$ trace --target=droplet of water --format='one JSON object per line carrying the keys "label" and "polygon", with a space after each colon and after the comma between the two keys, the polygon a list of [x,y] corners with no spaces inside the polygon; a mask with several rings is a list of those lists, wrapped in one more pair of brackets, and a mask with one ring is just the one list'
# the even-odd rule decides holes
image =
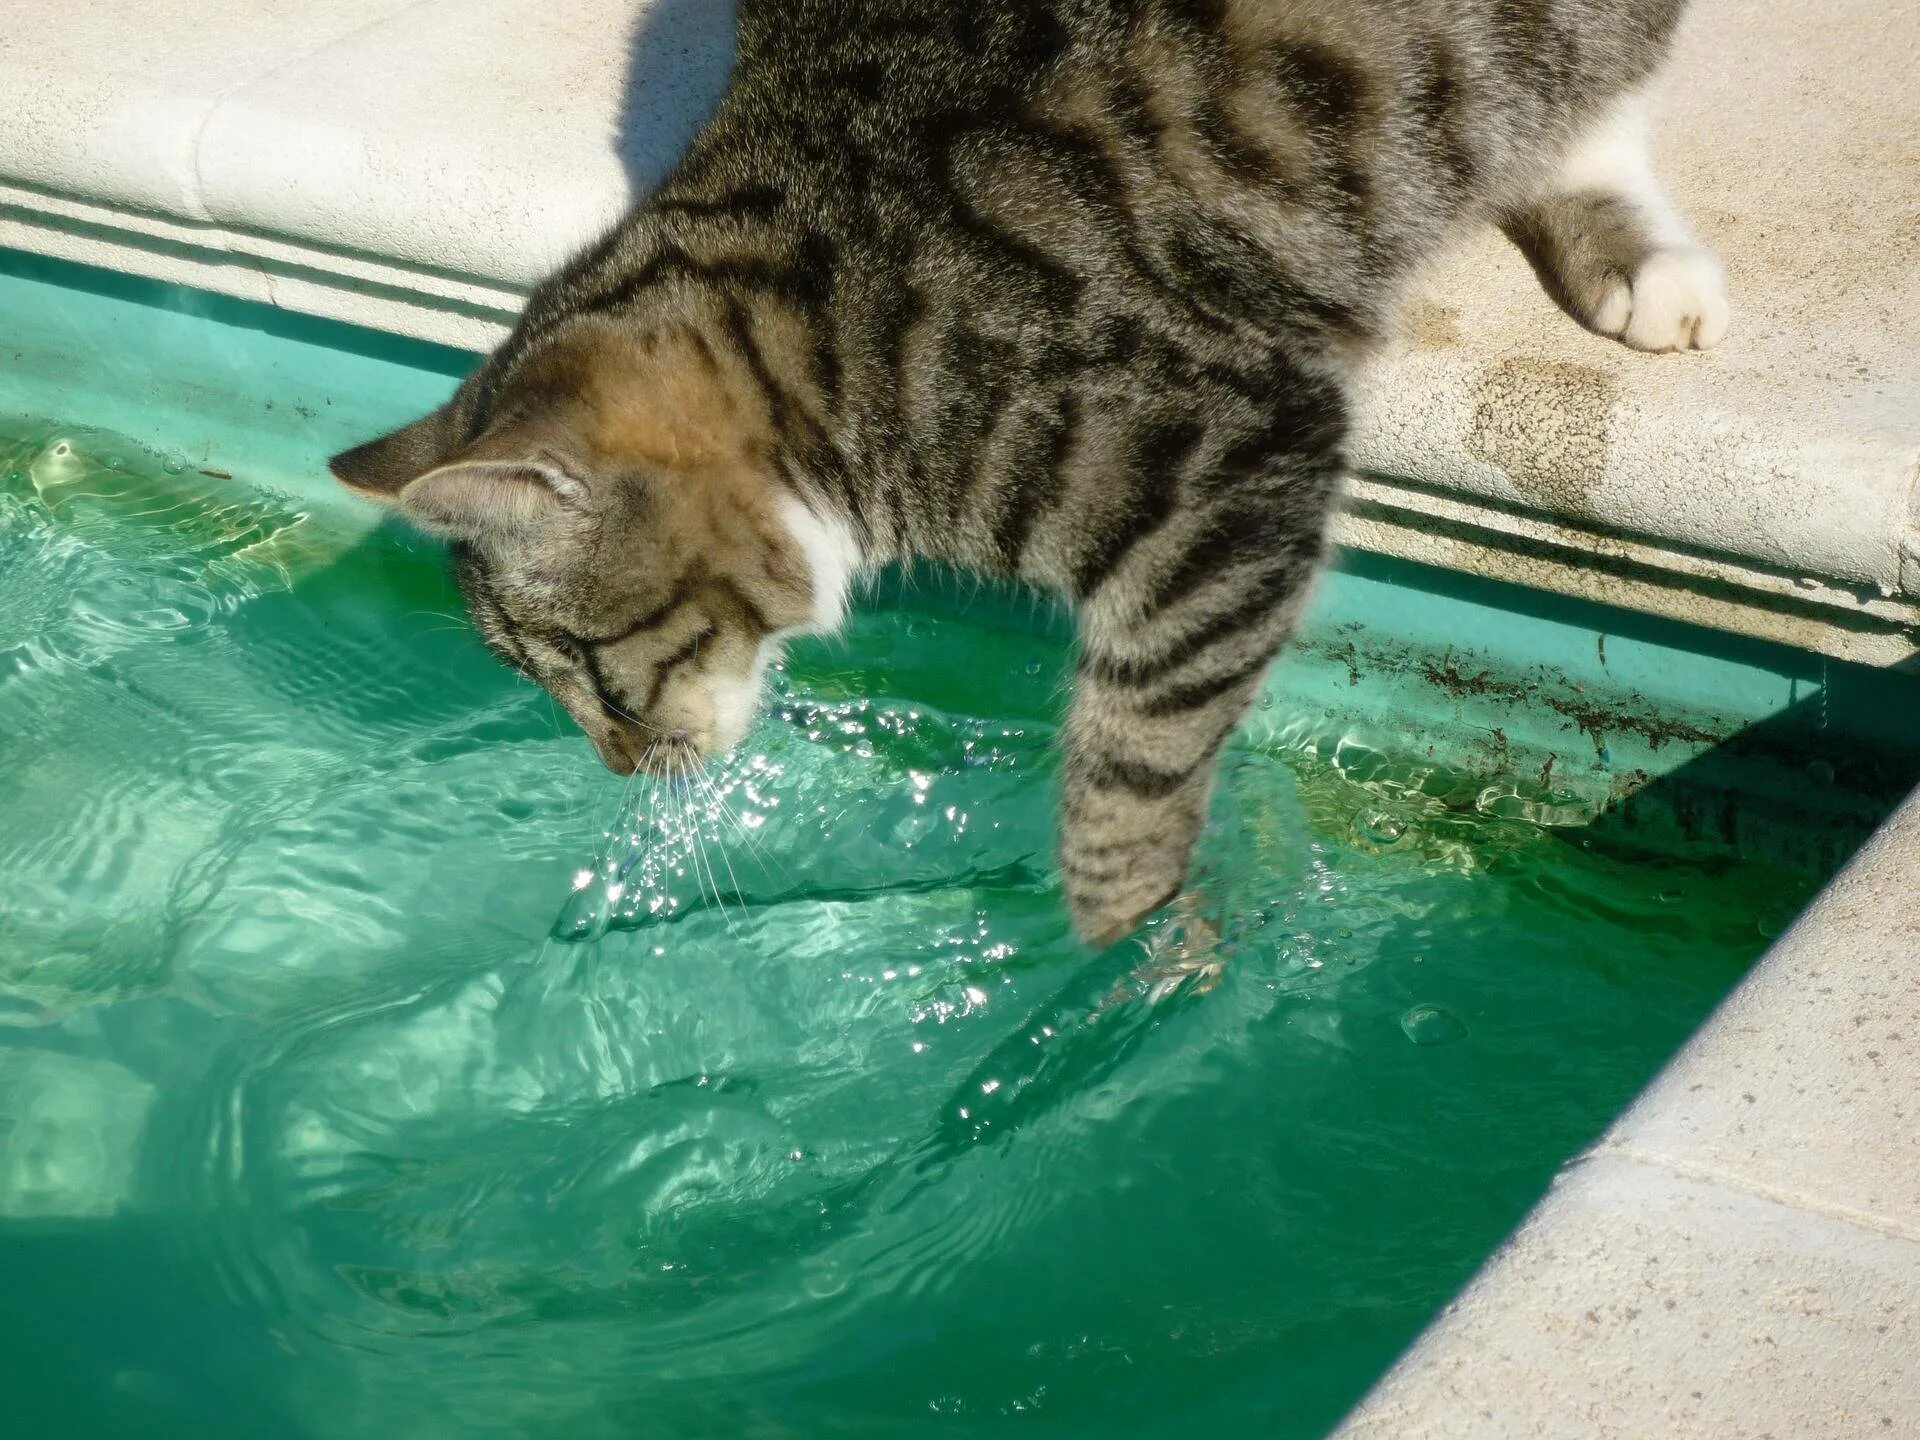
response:
{"label": "droplet of water", "polygon": [[168,455],[163,462],[163,470],[170,475],[178,475],[184,472],[187,467],[186,460],[176,455]]}
{"label": "droplet of water", "polygon": [[1808,764],[1807,771],[1809,777],[1815,785],[1824,788],[1833,784],[1836,774],[1834,766],[1826,759],[1817,759]]}
{"label": "droplet of water", "polygon": [[617,912],[617,901],[607,895],[601,887],[591,884],[573,889],[549,932],[554,939],[572,942],[597,940],[607,932]]}
{"label": "droplet of water", "polygon": [[1037,658],[1026,663],[1025,669],[1025,673],[1030,676],[1037,676],[1041,671],[1042,667],[1041,663]]}
{"label": "droplet of water", "polygon": [[807,1294],[814,1299],[829,1299],[845,1290],[849,1281],[845,1273],[836,1263],[826,1261],[809,1267],[802,1277],[802,1283]]}
{"label": "droplet of water", "polygon": [[1467,1037],[1467,1025],[1449,1010],[1436,1005],[1417,1005],[1405,1012],[1401,1018],[1401,1027],[1408,1039],[1418,1046],[1429,1047],[1450,1044]]}

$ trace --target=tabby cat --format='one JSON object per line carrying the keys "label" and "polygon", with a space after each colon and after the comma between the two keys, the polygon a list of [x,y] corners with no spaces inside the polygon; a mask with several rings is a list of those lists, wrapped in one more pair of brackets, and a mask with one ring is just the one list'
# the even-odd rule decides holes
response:
{"label": "tabby cat", "polygon": [[1302,611],[1341,487],[1349,376],[1387,329],[1411,272],[1468,222],[1493,220],[1522,248],[1559,304],[1591,329],[1647,351],[1710,347],[1728,323],[1722,272],[1659,193],[1647,161],[1642,101],[1684,0],[741,0],[737,67],[726,96],[673,175],[603,239],[536,289],[515,331],[439,412],[333,460],[336,475],[452,541],[463,591],[489,645],[564,703],[612,769],[668,771],[723,752],[743,738],[782,635],[839,623],[856,574],[916,556],[1031,582],[1074,604],[1081,642],[1063,764],[1060,860],[1075,924],[1095,944],[1121,937],[1183,887],[1219,753]]}

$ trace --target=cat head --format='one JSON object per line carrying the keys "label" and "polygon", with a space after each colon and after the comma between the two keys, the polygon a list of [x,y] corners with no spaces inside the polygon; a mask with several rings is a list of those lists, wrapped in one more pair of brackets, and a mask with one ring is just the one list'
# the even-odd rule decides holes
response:
{"label": "cat head", "polygon": [[452,543],[460,586],[488,646],[564,704],[614,771],[675,774],[740,742],[753,719],[766,669],[786,632],[837,625],[854,557],[846,526],[818,514],[778,472],[765,396],[745,363],[706,342],[694,325],[637,334],[602,318],[565,324],[539,346],[498,353],[441,409],[393,433],[332,458],[336,477]]}

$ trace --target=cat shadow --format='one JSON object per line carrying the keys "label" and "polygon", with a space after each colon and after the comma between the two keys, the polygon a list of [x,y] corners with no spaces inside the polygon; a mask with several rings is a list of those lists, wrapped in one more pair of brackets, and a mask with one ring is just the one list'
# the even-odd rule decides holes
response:
{"label": "cat shadow", "polygon": [[692,139],[717,106],[730,79],[735,55],[736,0],[652,0],[643,7],[628,44],[627,69],[613,142],[636,202],[652,192],[678,163]]}

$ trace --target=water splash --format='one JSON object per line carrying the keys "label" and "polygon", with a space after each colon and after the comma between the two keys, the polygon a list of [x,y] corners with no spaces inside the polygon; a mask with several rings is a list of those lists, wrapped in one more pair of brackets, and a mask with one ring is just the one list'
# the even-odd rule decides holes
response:
{"label": "water splash", "polygon": [[574,876],[571,895],[552,927],[553,938],[565,941],[597,941],[616,925],[635,926],[658,920],[670,920],[691,906],[748,902],[726,856],[728,887],[711,868],[708,837],[719,830],[722,819],[737,819],[720,795],[696,792],[689,783],[643,781],[635,786],[594,860]]}
{"label": "water splash", "polygon": [[724,919],[741,911],[797,902],[823,903],[987,889],[998,892],[1051,885],[1047,843],[1030,828],[1045,804],[1023,780],[1026,771],[1051,767],[1050,734],[1044,727],[1020,731],[917,707],[889,708],[864,699],[831,705],[798,700],[777,706],[743,747],[680,784],[635,780],[591,860],[573,872],[570,893],[551,929],[553,939],[584,942],[713,910]]}
{"label": "water splash", "polygon": [[1400,1025],[1409,1040],[1420,1047],[1433,1047],[1452,1044],[1466,1038],[1469,1033],[1464,1023],[1455,1015],[1444,1007],[1433,1005],[1420,1005],[1410,1009],[1401,1017]]}

